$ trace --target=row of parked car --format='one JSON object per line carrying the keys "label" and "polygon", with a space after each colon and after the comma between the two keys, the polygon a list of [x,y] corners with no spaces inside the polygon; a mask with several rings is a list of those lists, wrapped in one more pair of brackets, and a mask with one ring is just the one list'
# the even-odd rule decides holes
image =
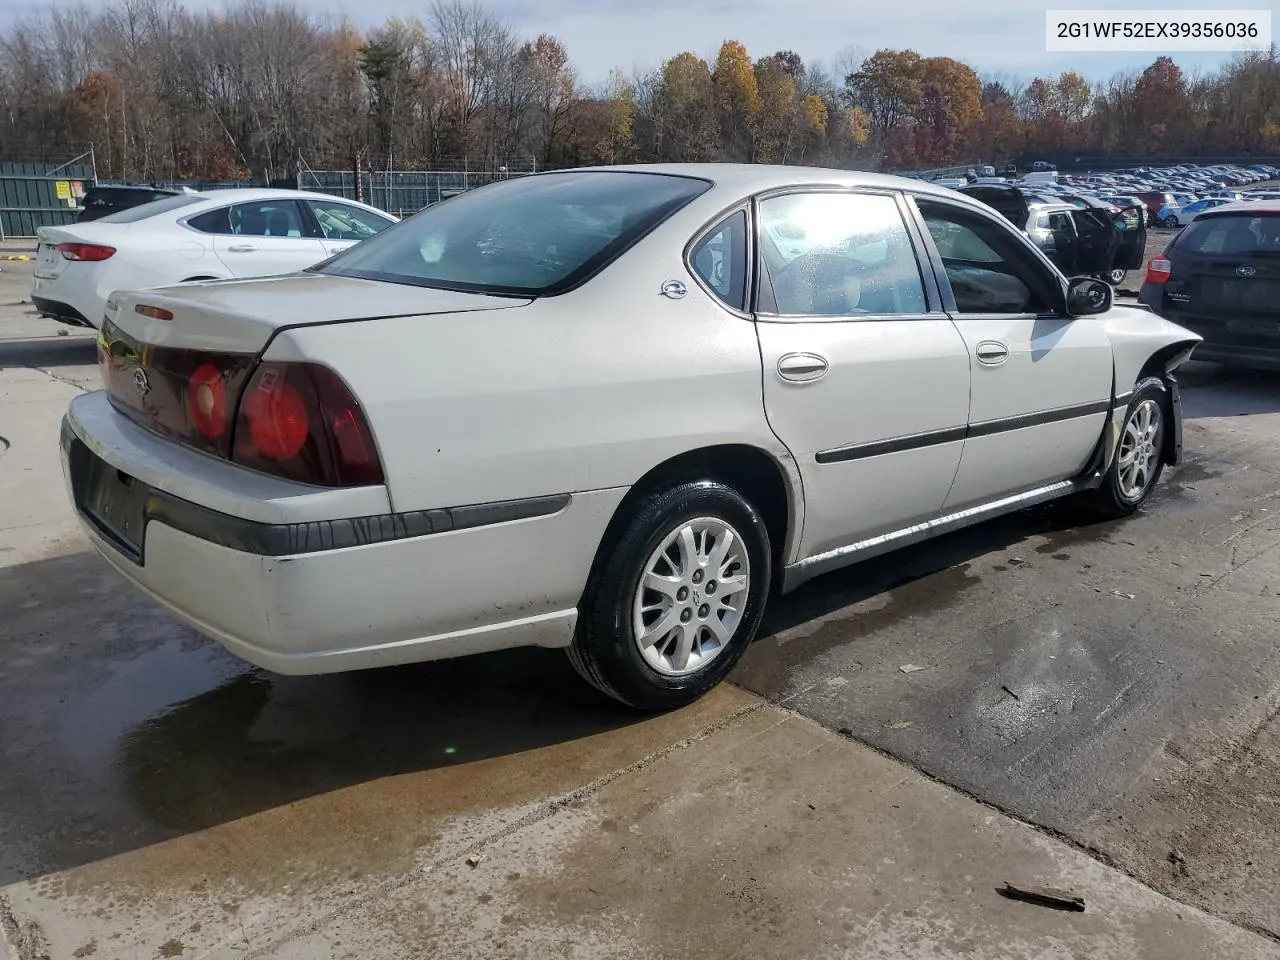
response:
{"label": "row of parked car", "polygon": [[993,207],[1023,231],[1068,275],[1093,275],[1119,286],[1130,271],[1144,265],[1148,226],[1181,227],[1205,212],[1237,201],[1280,199],[1280,190],[1252,189],[1243,192],[1231,189],[1280,176],[1280,170],[1260,163],[1256,168],[1218,166],[1201,168],[1189,164],[1174,168],[1116,171],[1103,175],[1063,176],[1053,171],[1033,172],[1018,180],[980,176],[963,183],[945,184]]}
{"label": "row of parked car", "polygon": [[1185,164],[1177,167],[1159,168],[1143,168],[1059,179],[1058,189],[1092,191],[1101,198],[1120,202],[1135,201],[1143,205],[1150,226],[1179,227],[1191,221],[1201,212],[1236,200],[1280,198],[1280,190],[1250,190],[1243,192],[1237,189],[1280,178],[1280,169],[1264,163],[1247,167],[1231,165],[1200,166]]}

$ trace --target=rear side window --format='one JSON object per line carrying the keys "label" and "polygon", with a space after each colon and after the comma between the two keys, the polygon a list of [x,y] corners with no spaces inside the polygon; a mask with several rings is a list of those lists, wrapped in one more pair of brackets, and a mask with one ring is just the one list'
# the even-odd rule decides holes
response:
{"label": "rear side window", "polygon": [[530,176],[499,181],[427,208],[395,228],[364,240],[314,268],[322,273],[508,296],[554,295],[571,289],[614,260],[666,218],[712,187],[706,180],[663,174],[604,171],[574,171]]}
{"label": "rear side window", "polygon": [[745,211],[739,211],[729,217],[698,242],[690,254],[693,270],[715,293],[720,300],[733,309],[744,310],[746,305],[747,239],[747,216]]}
{"label": "rear side window", "polygon": [[759,240],[778,315],[811,316],[907,315],[926,313],[927,307],[918,261],[895,199],[891,196],[816,192],[771,197],[760,202]]}
{"label": "rear side window", "polygon": [[189,227],[203,233],[227,235],[231,233],[229,214],[229,207],[223,207],[188,218],[186,222]]}
{"label": "rear side window", "polygon": [[1280,216],[1253,216],[1244,213],[1230,216],[1221,215],[1198,219],[1189,224],[1177,239],[1175,246],[1180,252],[1209,255],[1242,256],[1280,255]]}

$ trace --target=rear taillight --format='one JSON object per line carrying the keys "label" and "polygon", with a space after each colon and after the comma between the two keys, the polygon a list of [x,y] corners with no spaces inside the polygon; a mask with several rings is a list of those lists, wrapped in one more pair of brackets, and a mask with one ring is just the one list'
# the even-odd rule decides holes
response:
{"label": "rear taillight", "polygon": [[1157,257],[1150,261],[1148,265],[1145,281],[1149,283],[1162,284],[1169,280],[1171,276],[1171,261],[1164,257]]}
{"label": "rear taillight", "polygon": [[87,261],[94,262],[106,260],[116,252],[116,248],[104,245],[74,242],[60,243],[57,248],[64,259],[71,261]]}
{"label": "rear taillight", "polygon": [[326,366],[300,363],[261,363],[241,396],[236,418],[232,459],[243,466],[299,482],[325,486],[350,486],[383,483],[383,470],[365,414],[344,381]]}

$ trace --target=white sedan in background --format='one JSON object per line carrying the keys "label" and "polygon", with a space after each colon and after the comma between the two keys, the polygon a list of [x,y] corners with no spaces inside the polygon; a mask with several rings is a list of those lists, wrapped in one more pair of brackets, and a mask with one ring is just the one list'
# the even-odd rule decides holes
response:
{"label": "white sedan in background", "polygon": [[155,201],[89,222],[38,229],[39,244],[32,286],[32,301],[39,314],[73,325],[100,327],[107,299],[115,290],[147,288],[191,281],[262,277],[300,271],[398,222],[396,218],[367,205],[324,194],[293,190],[238,188],[186,194]]}
{"label": "white sedan in background", "polygon": [[725,678],[752,639],[769,597],[831,570],[1001,514],[1069,495],[1106,518],[1136,512],[1182,449],[1176,370],[1202,338],[1141,308],[1111,305],[1111,286],[1087,277],[1070,281],[998,212],[961,193],[918,181],[846,171],[748,165],[686,164],[567,170],[496,182],[438,205],[310,269],[288,276],[113,295],[99,345],[106,389],[75,397],[62,424],[63,465],[72,499],[93,543],[121,574],[240,657],[283,674],[327,673],[530,645],[565,648],[586,680],[635,708],[661,710],[689,702]]}

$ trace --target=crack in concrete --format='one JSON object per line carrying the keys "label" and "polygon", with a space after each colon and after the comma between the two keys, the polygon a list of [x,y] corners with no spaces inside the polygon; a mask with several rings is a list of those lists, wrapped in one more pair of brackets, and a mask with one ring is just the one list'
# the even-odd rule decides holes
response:
{"label": "crack in concrete", "polygon": [[[1186,900],[1177,898],[1154,887],[1113,857],[1109,853],[1070,834],[1028,819],[1017,812],[982,797],[972,791],[916,766],[907,759],[882,748],[858,736],[848,729],[836,730],[810,717],[809,721],[867,748],[983,806],[1084,854],[1100,864],[1121,874],[1158,896],[1268,940],[1280,943],[1280,932],[1259,924],[1234,920]],[[774,707],[793,712],[779,703],[775,703]]]}
{"label": "crack in concrete", "polygon": [[74,387],[81,392],[88,392],[88,388],[72,379],[60,375],[50,370],[35,366],[28,366],[27,369],[34,370],[43,374],[58,382]]}

